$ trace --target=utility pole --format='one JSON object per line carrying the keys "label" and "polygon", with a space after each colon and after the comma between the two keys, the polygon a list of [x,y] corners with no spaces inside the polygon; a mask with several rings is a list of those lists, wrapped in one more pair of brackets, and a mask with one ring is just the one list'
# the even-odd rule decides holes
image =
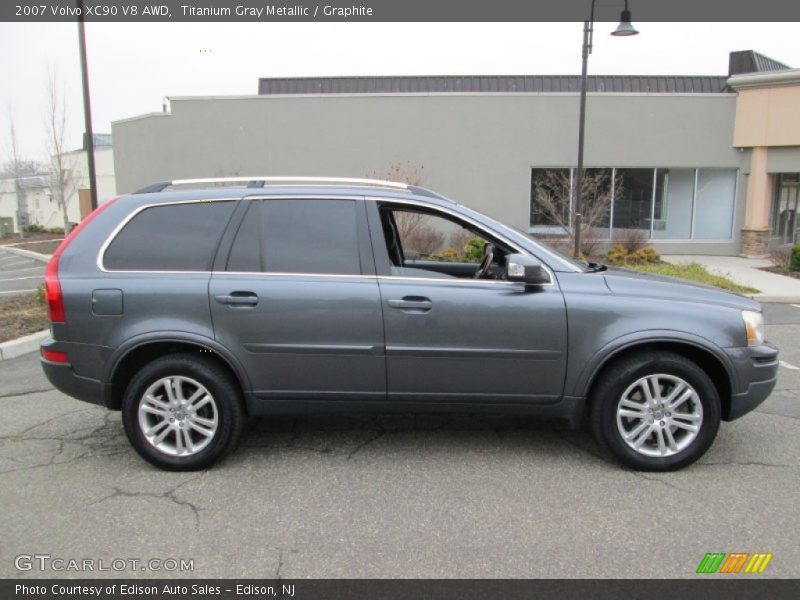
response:
{"label": "utility pole", "polygon": [[97,192],[97,184],[94,149],[94,141],[92,123],[91,105],[86,50],[84,11],[84,0],[78,0],[78,7],[80,10],[78,20],[80,54],[82,81],[85,128],[85,133],[84,148],[87,154],[88,174],[90,190],[91,206],[92,210],[96,209],[98,205]]}

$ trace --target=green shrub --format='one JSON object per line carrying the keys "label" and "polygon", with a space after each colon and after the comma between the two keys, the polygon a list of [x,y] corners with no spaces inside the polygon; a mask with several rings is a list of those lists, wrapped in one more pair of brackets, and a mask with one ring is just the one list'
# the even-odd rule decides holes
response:
{"label": "green shrub", "polygon": [[463,260],[460,262],[472,262],[479,263],[483,260],[484,252],[484,245],[485,243],[483,239],[478,237],[471,237],[464,248]]}
{"label": "green shrub", "polygon": [[48,228],[44,230],[46,233],[59,234],[64,234],[64,228],[62,227],[51,227],[53,228]]}
{"label": "green shrub", "polygon": [[632,254],[635,258],[640,264],[655,263],[661,262],[661,256],[655,248],[649,246],[639,250]]}
{"label": "green shrub", "polygon": [[30,225],[23,227],[23,232],[28,233],[38,233],[45,232],[45,228],[43,226],[36,224],[30,224]]}
{"label": "green shrub", "polygon": [[628,258],[629,254],[626,248],[622,244],[617,244],[609,251],[606,257],[608,262],[613,265],[622,265],[626,263]]}
{"label": "green shrub", "polygon": [[661,263],[661,256],[654,248],[650,246],[631,252],[622,244],[616,244],[609,252],[606,257],[607,261],[611,264],[620,266],[631,265],[656,264]]}
{"label": "green shrub", "polygon": [[792,248],[791,258],[790,269],[794,271],[800,271],[800,243],[796,243]]}

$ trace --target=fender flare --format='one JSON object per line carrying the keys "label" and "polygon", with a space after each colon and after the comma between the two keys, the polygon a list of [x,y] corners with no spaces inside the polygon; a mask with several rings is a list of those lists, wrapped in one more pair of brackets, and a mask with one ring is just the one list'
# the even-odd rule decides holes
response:
{"label": "fender flare", "polygon": [[690,346],[714,356],[723,366],[727,374],[731,391],[735,391],[738,387],[732,362],[725,352],[712,341],[692,333],[670,330],[646,330],[620,336],[608,343],[599,350],[587,361],[577,377],[573,390],[576,394],[584,398],[588,397],[591,387],[600,371],[612,360],[621,353],[637,346],[642,346],[653,343],[670,343]]}
{"label": "fender flare", "polygon": [[194,333],[178,331],[161,331],[141,334],[129,339],[115,349],[108,361],[109,367],[105,375],[105,380],[110,386],[121,363],[130,353],[143,346],[154,343],[190,343],[195,345],[208,347],[221,357],[233,371],[242,387],[243,393],[248,393],[251,389],[251,383],[244,368],[229,349],[213,339]]}

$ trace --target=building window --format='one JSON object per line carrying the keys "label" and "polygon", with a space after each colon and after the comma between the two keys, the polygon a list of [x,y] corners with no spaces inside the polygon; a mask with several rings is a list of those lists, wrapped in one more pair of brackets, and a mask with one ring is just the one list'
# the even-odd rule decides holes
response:
{"label": "building window", "polygon": [[695,169],[657,169],[656,194],[653,228],[653,238],[658,239],[687,239],[691,237],[692,218],[694,202]]}
{"label": "building window", "polygon": [[616,194],[614,200],[613,212],[614,220],[614,234],[621,233],[633,230],[644,230],[649,235],[653,210],[653,198],[655,169],[615,169]]}
{"label": "building window", "polygon": [[800,238],[797,231],[798,227],[797,212],[800,207],[800,174],[794,173],[784,173],[776,175],[775,186],[775,192],[772,209],[772,221],[773,235],[778,238],[781,244],[795,243]]}
{"label": "building window", "polygon": [[[593,168],[585,170],[582,196],[584,221],[594,223],[593,234],[597,239],[614,240],[636,231],[652,239],[685,239],[728,240],[733,238],[734,211],[738,173],[736,169],[636,168]],[[530,233],[549,235],[562,233],[571,224],[573,187],[575,183],[575,169],[563,168],[542,169],[536,168],[532,170]]]}

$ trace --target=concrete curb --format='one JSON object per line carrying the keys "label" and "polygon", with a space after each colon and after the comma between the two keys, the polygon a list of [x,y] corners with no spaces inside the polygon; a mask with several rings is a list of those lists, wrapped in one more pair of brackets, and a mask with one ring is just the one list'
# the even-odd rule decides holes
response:
{"label": "concrete curb", "polygon": [[50,261],[52,255],[35,252],[30,250],[17,248],[6,246],[0,246],[0,248],[9,252],[15,254],[40,261],[46,263]]}
{"label": "concrete curb", "polygon": [[17,357],[30,352],[38,351],[40,342],[50,334],[50,330],[47,329],[12,340],[6,342],[0,343],[0,361]]}
{"label": "concrete curb", "polygon": [[764,303],[773,303],[796,304],[800,304],[800,296],[778,296],[762,294],[756,294],[751,297],[756,301]]}

